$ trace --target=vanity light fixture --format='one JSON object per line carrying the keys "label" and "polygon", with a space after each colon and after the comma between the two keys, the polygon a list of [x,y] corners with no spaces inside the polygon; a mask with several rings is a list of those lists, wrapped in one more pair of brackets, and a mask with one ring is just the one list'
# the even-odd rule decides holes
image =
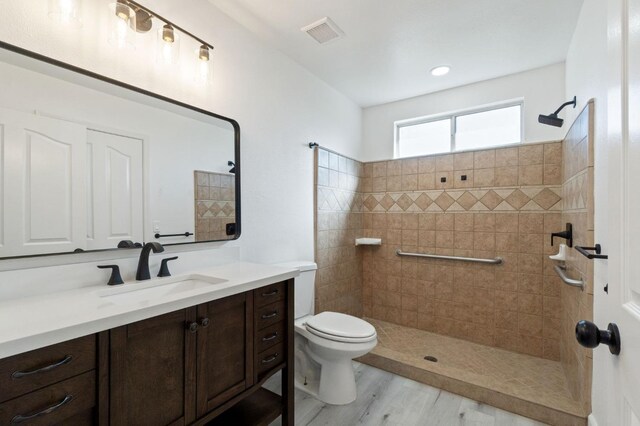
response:
{"label": "vanity light fixture", "polygon": [[430,72],[434,76],[443,76],[449,73],[450,71],[450,67],[446,65],[443,65],[432,68]]}
{"label": "vanity light fixture", "polygon": [[72,24],[78,26],[82,25],[81,24],[82,0],[48,0],[48,14],[51,19],[58,21],[64,24]]}
{"label": "vanity light fixture", "polygon": [[199,77],[210,76],[209,64],[210,60],[210,53],[215,47],[180,27],[137,2],[132,0],[117,0],[116,3],[112,3],[112,9],[120,22],[115,23],[117,27],[114,31],[114,38],[118,46],[129,43],[124,43],[125,37],[123,30],[125,22],[135,32],[144,33],[148,32],[152,27],[154,19],[164,24],[158,32],[159,46],[159,57],[162,61],[167,62],[176,63],[179,56],[179,33],[184,34],[196,42],[199,46],[196,50],[197,58],[201,61],[208,64],[198,66]]}

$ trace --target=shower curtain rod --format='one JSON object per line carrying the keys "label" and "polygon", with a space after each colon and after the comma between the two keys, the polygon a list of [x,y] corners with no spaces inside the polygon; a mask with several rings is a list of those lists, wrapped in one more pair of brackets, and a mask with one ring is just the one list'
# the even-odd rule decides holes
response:
{"label": "shower curtain rod", "polygon": [[313,142],[309,142],[308,145],[309,148],[312,149],[316,148],[321,149],[340,156],[357,162],[360,163],[364,164],[364,162],[348,156],[336,151],[325,147],[320,145],[317,143]]}
{"label": "shower curtain rod", "polygon": [[454,256],[440,255],[429,254],[417,253],[404,252],[397,248],[396,253],[399,256],[417,257],[424,258],[428,258],[446,260],[453,260],[467,262],[489,264],[503,264],[503,259],[499,257],[492,259],[477,258],[465,257]]}

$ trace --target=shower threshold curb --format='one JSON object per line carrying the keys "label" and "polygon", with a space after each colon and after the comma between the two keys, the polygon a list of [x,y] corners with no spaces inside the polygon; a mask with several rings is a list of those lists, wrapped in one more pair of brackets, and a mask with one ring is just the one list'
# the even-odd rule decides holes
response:
{"label": "shower threshold curb", "polygon": [[456,394],[542,422],[552,425],[573,426],[587,426],[587,417],[563,411],[498,391],[479,385],[403,363],[393,359],[373,353],[370,353],[357,359],[357,361],[443,390]]}

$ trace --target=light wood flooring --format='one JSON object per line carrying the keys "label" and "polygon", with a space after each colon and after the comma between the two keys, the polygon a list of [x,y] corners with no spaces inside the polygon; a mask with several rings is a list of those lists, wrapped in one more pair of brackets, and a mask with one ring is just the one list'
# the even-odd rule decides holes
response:
{"label": "light wood flooring", "polygon": [[[364,364],[355,363],[358,398],[354,403],[346,406],[334,406],[326,404],[297,389],[295,395],[295,424],[301,426],[349,426],[353,425],[418,426],[454,426],[458,425],[489,426],[540,426],[544,424],[469,399],[386,372]],[[279,393],[280,378],[277,374],[264,386],[275,392]],[[271,426],[280,426],[280,421],[276,420]]]}

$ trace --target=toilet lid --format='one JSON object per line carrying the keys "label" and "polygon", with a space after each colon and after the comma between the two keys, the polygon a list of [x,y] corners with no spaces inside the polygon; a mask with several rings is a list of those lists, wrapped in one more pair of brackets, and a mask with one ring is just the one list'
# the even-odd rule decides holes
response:
{"label": "toilet lid", "polygon": [[323,312],[309,319],[306,323],[307,329],[311,332],[317,332],[329,336],[333,336],[344,339],[353,339],[357,340],[364,339],[369,339],[376,336],[376,330],[371,324],[361,319],[352,316],[334,312]]}

